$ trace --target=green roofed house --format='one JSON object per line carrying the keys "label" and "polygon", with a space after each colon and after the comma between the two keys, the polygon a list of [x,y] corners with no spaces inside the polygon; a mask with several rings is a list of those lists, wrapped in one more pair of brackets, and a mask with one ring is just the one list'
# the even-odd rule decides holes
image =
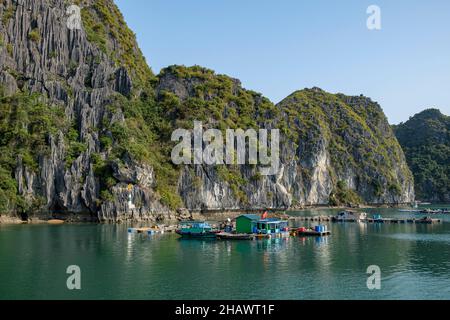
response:
{"label": "green roofed house", "polygon": [[236,218],[236,231],[237,233],[246,234],[254,233],[256,226],[258,222],[261,218],[260,215],[252,214],[246,214],[240,216]]}

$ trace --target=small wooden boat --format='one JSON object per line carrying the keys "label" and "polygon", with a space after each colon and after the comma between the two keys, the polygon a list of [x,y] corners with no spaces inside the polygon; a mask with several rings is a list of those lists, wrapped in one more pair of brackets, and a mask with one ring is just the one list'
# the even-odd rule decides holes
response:
{"label": "small wooden boat", "polygon": [[450,212],[450,210],[445,208],[441,208],[443,209],[425,209],[420,211],[419,213],[424,214],[449,214]]}
{"label": "small wooden boat", "polygon": [[314,230],[306,230],[308,231],[298,232],[297,231],[297,235],[300,236],[326,236],[331,235],[331,233],[330,231],[322,232],[318,232]]}
{"label": "small wooden boat", "polygon": [[222,240],[253,240],[255,239],[255,235],[253,234],[239,234],[226,232],[222,232],[217,234],[217,238],[221,239]]}
{"label": "small wooden boat", "polygon": [[149,227],[142,227],[140,228],[128,228],[128,233],[145,233],[152,229]]}
{"label": "small wooden boat", "polygon": [[272,235],[270,234],[255,234],[256,239],[271,239],[272,237]]}
{"label": "small wooden boat", "polygon": [[318,230],[306,228],[298,228],[296,232],[297,236],[326,236],[331,235],[331,232],[327,230],[322,230],[324,231],[318,229]]}
{"label": "small wooden boat", "polygon": [[339,212],[337,216],[333,217],[332,216],[332,221],[335,222],[358,222],[363,221],[367,219],[367,213],[363,212],[360,213],[355,211],[349,210],[344,210],[346,211]]}
{"label": "small wooden boat", "polygon": [[416,220],[417,219],[413,219],[414,224],[415,223],[430,224],[438,222],[441,222],[441,220],[437,219],[433,219],[430,217],[424,217],[424,218]]}
{"label": "small wooden boat", "polygon": [[181,222],[181,228],[176,230],[176,233],[180,235],[184,238],[190,238],[205,239],[209,238],[212,239],[216,239],[217,235],[220,231],[212,229],[212,226],[205,222]]}
{"label": "small wooden boat", "polygon": [[47,221],[49,225],[50,224],[55,225],[64,224],[65,222],[64,220],[56,219],[52,219]]}

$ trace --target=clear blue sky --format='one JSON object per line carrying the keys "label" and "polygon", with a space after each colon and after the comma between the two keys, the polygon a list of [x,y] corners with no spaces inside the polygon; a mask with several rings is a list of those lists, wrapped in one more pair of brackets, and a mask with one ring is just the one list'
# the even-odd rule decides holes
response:
{"label": "clear blue sky", "polygon": [[[347,0],[339,1],[311,0],[307,1],[295,0],[115,0],[129,25],[137,35],[139,44],[154,72],[171,64],[200,65],[242,80],[244,87],[263,93],[274,102],[278,102],[296,90],[316,86],[331,92],[340,92],[351,95],[363,94],[380,103],[391,123],[397,123],[426,108],[437,107],[445,114],[450,115],[450,1],[446,0]],[[367,6],[375,4],[381,8],[382,31],[369,31],[366,26]]]}

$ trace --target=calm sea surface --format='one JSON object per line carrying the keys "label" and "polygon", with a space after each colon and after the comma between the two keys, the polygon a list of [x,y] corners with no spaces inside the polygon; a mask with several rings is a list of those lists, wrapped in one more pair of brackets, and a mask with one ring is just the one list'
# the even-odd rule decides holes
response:
{"label": "calm sea surface", "polygon": [[[398,224],[328,223],[333,235],[325,238],[305,238],[293,237],[280,239],[249,241],[181,240],[174,234],[150,236],[128,234],[125,225],[38,225],[0,226],[0,299],[450,299],[450,216],[437,216],[447,222],[430,225]],[[81,269],[81,291],[69,291],[66,286],[67,277],[66,270],[69,265],[78,265]],[[381,267],[381,289],[372,291],[367,288],[367,268],[370,264]],[[365,210],[380,213],[386,217],[422,217],[414,214],[401,213],[394,209]],[[317,210],[293,214],[310,215],[335,214],[336,210]],[[305,222],[297,222],[300,227]]]}

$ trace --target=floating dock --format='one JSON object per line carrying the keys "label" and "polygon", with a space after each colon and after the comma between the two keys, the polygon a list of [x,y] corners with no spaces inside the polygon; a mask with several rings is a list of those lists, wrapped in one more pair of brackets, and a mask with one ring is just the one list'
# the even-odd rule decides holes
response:
{"label": "floating dock", "polygon": [[379,223],[407,223],[422,224],[426,224],[441,223],[442,221],[441,219],[427,218],[379,218],[373,219],[375,218],[357,219],[342,219],[338,220],[332,216],[316,216],[314,217],[291,217],[290,220],[298,221],[321,222],[353,222]]}
{"label": "floating dock", "polygon": [[414,219],[416,218],[409,219],[405,219],[389,218],[375,219],[369,218],[362,222],[375,223],[392,223],[403,224],[407,223],[414,224],[425,224],[442,223],[441,219],[430,219],[432,218],[424,219]]}
{"label": "floating dock", "polygon": [[297,217],[290,217],[289,220],[304,221],[323,222],[328,222],[332,221],[333,217],[331,216],[315,216],[305,217],[299,216]]}
{"label": "floating dock", "polygon": [[254,234],[255,238],[258,239],[265,239],[282,238],[289,237],[290,235],[290,233],[288,232],[280,232],[282,233],[270,234]]}
{"label": "floating dock", "polygon": [[147,227],[144,227],[140,228],[128,228],[128,233],[148,234],[150,235],[160,233],[164,233],[164,230],[156,228]]}
{"label": "floating dock", "polygon": [[331,235],[331,231],[323,231],[321,232],[313,230],[306,230],[304,231],[295,231],[296,235],[299,236],[303,237],[306,236],[316,236],[320,237],[323,236],[327,236]]}
{"label": "floating dock", "polygon": [[222,232],[217,234],[217,238],[223,240],[253,240],[255,239],[255,235],[253,234],[239,234],[224,232]]}

